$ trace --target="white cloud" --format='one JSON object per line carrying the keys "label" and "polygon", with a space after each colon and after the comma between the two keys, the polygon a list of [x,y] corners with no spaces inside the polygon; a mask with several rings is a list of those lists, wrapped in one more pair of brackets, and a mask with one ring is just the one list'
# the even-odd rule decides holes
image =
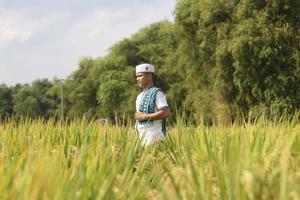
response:
{"label": "white cloud", "polygon": [[42,33],[49,29],[52,25],[69,17],[69,13],[54,13],[48,16],[36,17],[32,16],[31,12],[27,10],[0,10],[0,48],[9,45],[14,42],[19,43],[23,43],[28,41],[32,39],[38,33]]}
{"label": "white cloud", "polygon": [[35,27],[34,23],[26,19],[26,17],[25,17],[20,14],[16,12],[10,11],[3,11],[3,9],[0,13],[0,44],[3,44],[12,41],[24,42],[29,39],[32,35],[32,31],[33,31]]}

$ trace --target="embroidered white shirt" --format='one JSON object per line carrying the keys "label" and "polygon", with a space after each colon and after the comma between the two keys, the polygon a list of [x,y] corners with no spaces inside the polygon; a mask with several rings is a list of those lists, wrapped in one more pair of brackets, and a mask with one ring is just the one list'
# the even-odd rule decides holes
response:
{"label": "embroidered white shirt", "polygon": [[[154,119],[153,124],[140,124],[136,123],[136,129],[139,137],[143,142],[145,145],[149,145],[157,141],[164,140],[166,139],[166,137],[162,130],[162,120],[155,120]],[[155,101],[155,112],[157,112],[160,108],[167,107],[168,107],[166,97],[164,93],[160,91],[157,91]],[[137,97],[136,102],[136,110],[138,113],[139,106],[144,95],[146,91],[142,91]]]}

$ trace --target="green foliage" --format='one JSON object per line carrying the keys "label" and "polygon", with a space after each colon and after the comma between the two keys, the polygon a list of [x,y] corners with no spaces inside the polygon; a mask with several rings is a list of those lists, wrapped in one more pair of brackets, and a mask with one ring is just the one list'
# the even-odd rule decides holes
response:
{"label": "green foliage", "polygon": [[[113,75],[113,79],[108,80],[101,84],[98,90],[97,94],[97,98],[100,108],[103,112],[109,116],[117,115],[118,117],[120,110],[120,106],[123,101],[128,97],[128,84],[124,81],[123,81],[117,78],[119,77]],[[114,74],[112,73],[112,71],[110,75]]]}
{"label": "green foliage", "polygon": [[[207,0],[200,1],[186,0],[180,0],[176,8],[176,19],[175,23],[179,32],[182,43],[178,49],[180,55],[190,62],[186,80],[190,102],[200,102],[192,108],[199,114],[197,107],[207,107],[206,114],[212,113],[213,118],[223,121],[240,112],[247,113],[251,110],[259,111],[263,109],[267,112],[274,110],[281,112],[288,110],[292,111],[300,107],[299,90],[300,83],[299,74],[299,46],[300,42],[299,35],[299,1],[282,1],[278,0],[270,1],[229,1]],[[208,104],[202,104],[204,96],[210,97],[203,102],[213,102]]]}
{"label": "green foliage", "polygon": [[70,118],[81,117],[86,114],[88,118],[92,117],[96,112],[97,103],[96,98],[97,89],[99,84],[98,77],[97,68],[95,63],[93,59],[89,58],[83,58],[80,62],[79,69],[72,73],[64,83],[65,99],[67,114]]}
{"label": "green foliage", "polygon": [[26,117],[30,117],[35,118],[35,117],[40,115],[41,113],[41,109],[38,103],[38,101],[36,97],[34,97],[34,95],[30,87],[31,86],[24,86],[18,93],[14,95],[14,111],[15,115],[17,118]]}
{"label": "green foliage", "polygon": [[12,115],[13,111],[12,96],[12,89],[7,86],[8,85],[2,84],[0,86],[0,119],[8,118],[8,117]]}
{"label": "green foliage", "polygon": [[[300,80],[297,71],[299,64],[294,58],[299,50],[299,38],[297,38],[297,28],[294,23],[295,19],[299,18],[300,14],[295,14],[293,19],[284,12],[277,10],[283,2],[277,1],[268,1],[261,9],[253,9],[251,16],[243,17],[242,13],[239,9],[244,10],[243,6],[238,6],[237,9],[240,15],[236,16],[239,22],[233,30],[234,37],[230,42],[229,47],[233,59],[232,64],[234,66],[233,79],[235,84],[239,90],[236,101],[237,104],[245,104],[249,108],[257,106],[280,110],[291,110],[299,107],[299,91],[297,88],[300,84]],[[292,8],[290,6],[291,1],[287,1],[285,7],[294,10],[300,9],[298,7]]]}
{"label": "green foliage", "polygon": [[40,108],[41,113],[40,116],[42,116],[46,118],[49,118],[51,113],[50,114],[51,106],[52,96],[49,95],[48,92],[52,86],[52,83],[47,80],[48,79],[44,79],[42,80],[38,80],[34,81],[31,85],[31,89],[34,96],[37,100]]}
{"label": "green foliage", "polygon": [[49,118],[51,111],[50,112],[51,104],[51,95],[50,97],[47,93],[52,86],[52,84],[46,79],[42,79],[44,80],[37,80],[33,82],[31,86],[29,85],[21,86],[21,87],[13,96],[13,104],[14,116],[17,118],[26,117],[30,117],[34,118],[39,117]]}

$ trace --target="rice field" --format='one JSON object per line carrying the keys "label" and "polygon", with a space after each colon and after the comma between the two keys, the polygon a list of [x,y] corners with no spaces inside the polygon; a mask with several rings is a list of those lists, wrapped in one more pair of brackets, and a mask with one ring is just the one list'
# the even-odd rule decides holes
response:
{"label": "rice field", "polygon": [[108,199],[235,199],[300,199],[300,123],[296,120],[277,120],[273,122],[262,119],[254,123],[235,124],[230,126],[215,126],[207,127],[203,125],[195,126],[180,123],[168,129],[168,138],[166,142],[153,145],[146,148],[140,144],[132,127],[125,127],[103,126],[96,122],[90,122],[82,120],[72,121],[64,126],[51,120],[47,121],[39,120],[8,121],[0,123],[0,199]]}

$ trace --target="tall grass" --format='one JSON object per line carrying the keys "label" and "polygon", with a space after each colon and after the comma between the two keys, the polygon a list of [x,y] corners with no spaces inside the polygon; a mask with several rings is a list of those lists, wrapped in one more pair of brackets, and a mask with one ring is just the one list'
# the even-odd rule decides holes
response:
{"label": "tall grass", "polygon": [[262,118],[254,123],[235,124],[231,126],[188,126],[179,119],[177,125],[169,129],[167,142],[144,148],[139,142],[134,131],[131,127],[124,127],[102,126],[95,122],[90,122],[82,120],[73,121],[63,126],[52,121],[34,120],[24,120],[20,122],[10,121],[0,124],[0,199],[169,199],[300,199],[300,125],[296,120],[279,119],[274,122],[268,121]]}

